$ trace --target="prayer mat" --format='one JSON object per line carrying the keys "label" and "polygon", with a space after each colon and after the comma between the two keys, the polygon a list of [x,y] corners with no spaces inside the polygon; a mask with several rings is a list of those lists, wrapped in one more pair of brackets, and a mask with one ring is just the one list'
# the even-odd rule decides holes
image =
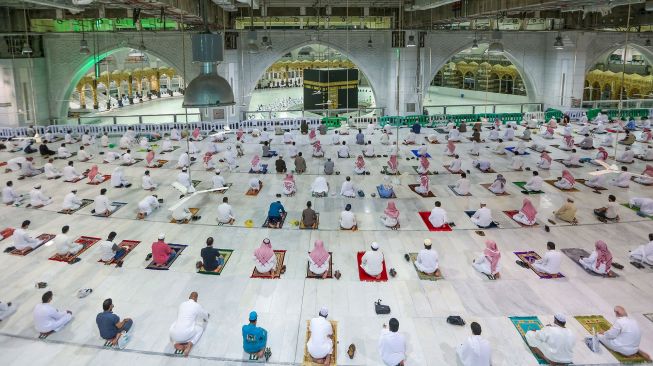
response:
{"label": "prayer mat", "polygon": [[641,217],[645,217],[653,220],[653,216],[651,215],[644,215],[644,214],[640,212],[640,208],[638,207],[632,207],[628,204],[630,203],[622,203],[621,205],[637,213],[637,215]]}
{"label": "prayer mat", "polygon": [[[587,333],[593,334],[593,329],[597,332],[604,332],[609,330],[612,326],[610,322],[601,315],[590,315],[588,316],[577,316],[573,317],[589,332]],[[646,359],[638,352],[637,354],[630,356],[625,356],[621,354],[606,348],[621,364],[645,363]]]}
{"label": "prayer mat", "polygon": [[401,174],[398,170],[396,174],[392,174],[388,172],[388,168],[387,166],[383,166],[383,168],[381,172],[381,174],[388,175],[399,175]]}
{"label": "prayer mat", "polygon": [[452,174],[460,174],[464,172],[461,170],[457,172],[455,172],[451,170],[450,170],[449,166],[443,165],[443,169],[444,168],[449,172]]}
{"label": "prayer mat", "polygon": [[[435,172],[431,172],[430,170],[425,173],[428,175],[436,175],[439,173]],[[422,174],[418,172],[418,166],[412,166],[413,170],[418,174]]]}
{"label": "prayer mat", "polygon": [[13,234],[15,230],[14,228],[6,228],[1,231],[0,232],[0,241],[1,241],[13,235]]}
{"label": "prayer mat", "polygon": [[65,160],[73,157],[77,155],[77,152],[71,152],[71,156],[66,158],[57,156],[54,157],[54,159]]}
{"label": "prayer mat", "polygon": [[555,161],[563,165],[568,168],[579,168],[583,166],[584,165],[567,164],[566,164],[562,161],[565,159],[552,159]]}
{"label": "prayer mat", "polygon": [[[187,224],[191,221],[193,216],[196,216],[200,209],[201,208],[189,208],[189,210],[191,214],[191,219],[183,220],[185,221],[178,224]],[[170,223],[178,223],[177,220],[173,219],[171,219]]]}
{"label": "prayer mat", "polygon": [[[514,154],[516,153],[514,152],[516,148],[517,147],[506,147],[505,150],[506,150]],[[530,155],[530,153],[526,151],[525,150],[523,154],[516,154],[522,156],[526,155]]]}
{"label": "prayer mat", "polygon": [[434,130],[439,133],[442,134],[448,135],[448,131],[444,130],[446,129],[440,128],[435,128]]}
{"label": "prayer mat", "polygon": [[[651,160],[644,159],[638,156],[635,156],[635,160],[636,159],[647,162],[653,161]],[[1,164],[0,166],[2,166]]]}
{"label": "prayer mat", "polygon": [[538,151],[532,148],[533,147],[528,147],[528,149],[537,153],[541,153],[540,154],[543,152],[550,153],[552,152],[547,150],[546,149],[542,151]]}
{"label": "prayer mat", "polygon": [[543,194],[544,192],[540,190],[541,191],[528,191],[524,188],[527,182],[523,181],[517,181],[512,183],[521,189],[521,193],[526,194]]}
{"label": "prayer mat", "polygon": [[[280,224],[279,228],[283,228],[283,225],[287,216],[287,213],[283,213],[281,216]],[[270,227],[269,226],[269,216],[265,221],[261,227],[264,228],[272,228]]]}
{"label": "prayer mat", "polygon": [[[139,243],[140,245],[140,241],[132,240],[122,240],[118,245],[120,248],[125,249],[125,252],[118,260],[122,261]],[[117,263],[117,259],[113,258],[109,261],[105,261],[99,260],[97,261],[106,265],[109,265]]]}
{"label": "prayer mat", "polygon": [[[327,277],[325,278],[333,278],[333,267],[332,258],[333,260],[332,252],[329,252],[330,257],[329,258],[329,266],[326,273],[327,273]],[[317,275],[313,273],[309,270],[310,266],[310,261],[307,261],[307,269],[306,278],[319,279],[323,279],[322,275]]]}
{"label": "prayer mat", "polygon": [[518,211],[520,210],[508,210],[502,212],[512,220],[517,223],[522,227],[530,228],[531,227],[536,227],[540,225],[536,222],[535,224],[528,226],[530,225],[524,225],[524,224],[513,219],[513,216],[520,212]]}
{"label": "prayer mat", "polygon": [[[530,351],[530,347],[526,341],[525,334],[529,331],[535,331],[540,330],[543,326],[539,319],[535,316],[520,317],[514,316],[509,318],[519,333],[529,349]],[[533,352],[533,356],[537,359],[538,364],[545,365],[549,363],[534,353]]]}
{"label": "prayer mat", "polygon": [[69,183],[76,183],[86,178],[87,178],[88,171],[85,171],[82,175],[82,176],[76,179],[72,180],[64,180],[64,182]]}
{"label": "prayer mat", "polygon": [[117,207],[107,216],[101,215],[95,213],[93,216],[98,217],[107,217],[111,216],[117,211],[126,205],[128,203],[122,202],[113,201],[113,202],[109,205]]}
{"label": "prayer mat", "polygon": [[259,180],[260,186],[258,191],[254,190],[251,187],[246,193],[246,195],[251,196],[256,196],[259,194],[263,187],[263,182]]}
{"label": "prayer mat", "polygon": [[[308,350],[307,345],[311,335],[310,326],[310,320],[307,320],[306,335],[304,351],[304,358],[301,366],[321,366],[325,363],[320,363],[314,362]],[[334,320],[329,320],[332,326],[333,330],[333,334],[332,339],[333,343],[333,347],[331,355],[331,365],[337,366],[338,344],[338,335],[337,328],[338,322]]]}
{"label": "prayer mat", "polygon": [[437,142],[431,142],[433,141],[429,140],[427,136],[424,136],[424,138],[428,143],[433,144],[439,144],[439,142],[435,141]]}
{"label": "prayer mat", "polygon": [[249,173],[252,174],[266,174],[268,170],[268,164],[261,164],[262,170],[263,171],[258,172],[254,172],[250,167]]}
{"label": "prayer mat", "polygon": [[104,178],[102,182],[87,182],[87,184],[92,185],[98,185],[102,183],[106,182],[110,180],[111,176],[110,174],[104,174],[103,177]]}
{"label": "prayer mat", "polygon": [[201,182],[200,180],[192,180],[192,184],[195,189]]}
{"label": "prayer mat", "polygon": [[316,228],[314,229],[312,227],[308,227],[304,226],[302,221],[300,218],[299,223],[299,229],[312,230],[316,230],[319,229],[319,214],[320,213],[316,212]]}
{"label": "prayer mat", "polygon": [[156,168],[160,168],[162,167],[170,161],[166,160],[158,159],[160,160],[156,160],[156,164],[152,166],[146,166],[146,168],[151,168],[149,169]]}
{"label": "prayer mat", "polygon": [[80,207],[75,210],[71,210],[68,212],[64,212],[64,210],[61,210],[57,212],[59,213],[66,214],[70,214],[74,213],[91,204],[95,201],[91,199],[82,199],[82,203],[81,203]]}
{"label": "prayer mat", "polygon": [[284,261],[286,253],[286,250],[273,250],[277,260],[277,268],[273,271],[273,275],[271,276],[268,274],[263,274],[257,271],[255,266],[250,277],[251,278],[274,279],[281,278],[281,271],[284,265]]}
{"label": "prayer mat", "polygon": [[417,257],[418,253],[409,253],[410,262],[412,263],[417,274],[420,280],[435,281],[443,279],[445,277],[441,276],[438,277],[434,275],[436,274],[427,274],[418,270],[415,264]]}
{"label": "prayer mat", "polygon": [[74,243],[83,245],[83,248],[74,254],[69,254],[65,255],[55,254],[48,259],[50,260],[64,262],[71,264],[75,263],[77,258],[84,252],[89,248],[101,240],[102,239],[98,237],[82,236],[74,241]]}
{"label": "prayer mat", "polygon": [[455,191],[454,187],[456,187],[453,185],[448,185],[448,186],[453,193],[457,196],[463,196],[461,197],[468,196],[472,196],[471,192],[464,195],[462,195]]}
{"label": "prayer mat", "polygon": [[606,190],[607,190],[607,188],[601,187],[591,187],[586,184],[586,180],[584,179],[576,179],[575,178],[576,182],[580,183],[593,190],[599,191]]}
{"label": "prayer mat", "polygon": [[653,322],[653,313],[646,313],[642,315],[650,321]]}
{"label": "prayer mat", "polygon": [[168,152],[171,152],[175,150],[180,148],[180,146],[174,146],[173,145],[172,150],[168,151],[163,151],[158,154],[164,154]]}
{"label": "prayer mat", "polygon": [[581,257],[587,258],[592,254],[581,248],[565,248],[559,250],[576,264],[586,271],[587,273],[595,276],[615,278],[616,277],[620,277],[614,271],[610,270],[610,272],[606,275],[599,274],[593,271],[587,269],[581,265],[579,261]]}
{"label": "prayer mat", "polygon": [[381,192],[380,187],[381,187],[380,185],[376,187],[379,197],[379,198],[386,199],[392,199],[397,198],[393,188],[392,195],[389,197],[383,197],[381,196]]}
{"label": "prayer mat", "polygon": [[228,191],[228,189],[232,187],[233,185],[233,183],[225,183],[224,187],[228,188],[224,190],[220,190],[212,191],[215,193],[219,194],[223,194]]}
{"label": "prayer mat", "polygon": [[481,170],[480,167],[476,166],[474,167],[479,171],[483,173],[496,173],[496,171],[494,171],[491,167],[489,170],[485,171]]}
{"label": "prayer mat", "polygon": [[181,254],[186,248],[189,245],[173,244],[168,244],[168,245],[176,254],[174,258],[166,264],[163,266],[159,266],[155,265],[153,259],[145,268],[145,269],[156,270],[169,270],[169,269],[174,262],[178,259]]}
{"label": "prayer mat", "polygon": [[218,249],[220,255],[224,257],[224,262],[222,268],[218,271],[206,271],[201,269],[197,272],[198,274],[213,275],[220,275],[226,266],[233,253],[233,250],[227,249]]}
{"label": "prayer mat", "polygon": [[422,194],[416,191],[416,188],[420,186],[420,184],[409,184],[408,186],[410,190],[419,195],[422,197],[427,198],[436,197],[434,193],[433,195],[433,192],[429,190],[426,194]]}
{"label": "prayer mat", "polygon": [[529,264],[529,268],[534,272],[542,279],[547,279],[564,278],[565,276],[561,273],[553,274],[549,274],[541,272],[536,271],[530,264],[535,261],[542,258],[536,252],[532,251],[526,251],[522,252],[513,252],[522,262]]}
{"label": "prayer mat", "polygon": [[[477,225],[478,228],[484,229],[499,228],[499,224],[494,221],[487,227],[482,227]],[[464,211],[467,216],[471,218],[474,214],[475,214],[476,210],[471,211],[471,210],[469,211]]]}
{"label": "prayer mat", "polygon": [[132,166],[144,160],[142,159],[134,159],[134,162],[130,163],[122,163],[119,165],[124,166]]}
{"label": "prayer mat", "polygon": [[453,230],[450,226],[450,225],[446,223],[442,226],[437,228],[432,225],[429,220],[430,212],[428,211],[424,211],[426,212],[418,212],[419,215],[429,231],[434,232],[449,232]]}
{"label": "prayer mat", "polygon": [[359,277],[360,281],[369,282],[386,282],[388,279],[388,275],[386,269],[386,264],[385,259],[383,259],[382,266],[382,270],[380,279],[377,279],[369,275],[365,272],[361,266],[363,256],[365,252],[361,251],[362,252],[357,252],[357,258]]}
{"label": "prayer mat", "polygon": [[[486,183],[482,184],[479,185],[483,186],[485,189],[489,190],[489,189],[492,184],[493,183]],[[491,191],[490,192],[494,194],[496,196],[506,196],[510,194],[508,193],[504,190],[504,192],[500,194],[497,194]]]}
{"label": "prayer mat", "polygon": [[570,189],[561,189],[555,186],[554,183],[559,180],[555,179],[552,179],[550,180],[544,180],[544,181],[558,190],[564,192],[578,192],[579,190],[573,187]]}
{"label": "prayer mat", "polygon": [[[413,150],[411,150],[412,154],[417,158],[418,158],[422,157],[420,156],[417,149]],[[427,152],[425,156],[428,158],[431,158],[431,155],[428,153]]]}
{"label": "prayer mat", "polygon": [[44,233],[35,238],[41,240],[40,244],[33,248],[26,248],[21,250],[17,249],[12,250],[9,254],[20,256],[24,256],[39,248],[41,246],[53,239],[57,235]]}

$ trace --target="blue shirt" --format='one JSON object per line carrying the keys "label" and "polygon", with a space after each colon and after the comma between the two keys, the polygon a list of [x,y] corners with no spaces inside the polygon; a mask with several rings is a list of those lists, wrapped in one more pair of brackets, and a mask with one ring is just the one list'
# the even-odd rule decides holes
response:
{"label": "blue shirt", "polygon": [[412,131],[416,134],[419,134],[421,130],[421,125],[419,123],[415,123],[412,127]]}
{"label": "blue shirt", "polygon": [[99,329],[100,335],[103,339],[109,340],[114,338],[120,331],[116,326],[117,323],[120,322],[120,318],[116,315],[110,311],[105,311],[96,315],[96,322]]}
{"label": "blue shirt", "polygon": [[631,130],[632,130],[636,129],[636,124],[635,120],[631,119],[626,125],[625,128]]}
{"label": "blue shirt", "polygon": [[280,202],[276,201],[270,205],[268,213],[268,217],[281,217],[281,213],[285,213],[285,210],[283,206]]}
{"label": "blue shirt", "polygon": [[242,327],[243,344],[243,348],[245,352],[250,353],[255,353],[260,351],[266,346],[267,338],[267,331],[262,328],[250,323]]}
{"label": "blue shirt", "polygon": [[364,137],[363,133],[358,133],[356,136],[356,144],[363,145],[364,143]]}
{"label": "blue shirt", "polygon": [[386,189],[386,186],[382,185],[379,185],[378,188],[379,193],[380,197],[384,198],[388,198],[392,197],[393,191],[393,189],[392,188]]}

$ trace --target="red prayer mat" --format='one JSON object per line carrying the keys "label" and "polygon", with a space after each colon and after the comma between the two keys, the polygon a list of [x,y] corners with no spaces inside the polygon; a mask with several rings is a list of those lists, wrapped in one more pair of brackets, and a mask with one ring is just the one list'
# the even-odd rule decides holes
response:
{"label": "red prayer mat", "polygon": [[49,258],[49,260],[70,263],[81,254],[87,250],[92,246],[101,240],[101,238],[95,237],[86,236],[82,236],[74,241],[74,243],[83,245],[83,248],[78,251],[77,253],[73,254],[69,254],[65,255],[55,254]]}
{"label": "red prayer mat", "polygon": [[442,227],[437,228],[432,225],[429,220],[430,212],[428,211],[426,212],[418,212],[419,215],[424,223],[427,227],[429,231],[436,232],[449,232],[453,230],[449,225],[445,223]]}
{"label": "red prayer mat", "polygon": [[360,281],[369,282],[386,282],[388,279],[385,260],[383,260],[382,265],[382,269],[381,278],[377,279],[368,275],[361,267],[362,258],[365,252],[357,252],[357,258],[359,277]]}

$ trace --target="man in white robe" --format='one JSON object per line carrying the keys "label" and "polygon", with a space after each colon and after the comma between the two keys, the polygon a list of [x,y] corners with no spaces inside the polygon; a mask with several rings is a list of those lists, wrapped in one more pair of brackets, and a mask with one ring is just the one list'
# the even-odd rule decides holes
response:
{"label": "man in white robe", "polygon": [[176,181],[182,186],[186,189],[186,193],[191,193],[195,192],[195,188],[193,187],[191,179],[189,174],[187,168],[183,168],[181,172],[179,173],[178,174],[177,179]]}
{"label": "man in white robe", "polygon": [[56,309],[50,304],[54,295],[51,291],[47,291],[42,296],[42,303],[37,304],[34,309],[33,314],[34,323],[36,330],[42,334],[48,334],[60,331],[66,324],[72,320],[72,312],[70,311],[63,312]]}
{"label": "man in white robe", "polygon": [[331,365],[332,359],[334,330],[332,324],[327,320],[328,310],[326,307],[322,307],[319,312],[319,316],[311,319],[309,325],[309,329],[311,334],[306,345],[308,352],[313,359],[319,363],[327,366]]}
{"label": "man in white robe", "polygon": [[471,322],[470,327],[472,332],[472,336],[468,337],[465,341],[456,348],[458,359],[463,366],[491,366],[491,350],[490,343],[481,336],[481,326],[476,322]]}
{"label": "man in white robe", "polygon": [[363,155],[366,157],[371,158],[375,157],[374,147],[373,146],[371,142],[372,141],[368,141],[363,151]]}
{"label": "man in white robe", "polygon": [[432,209],[428,219],[432,226],[436,228],[439,228],[443,226],[448,223],[447,212],[441,206],[440,200],[435,202],[435,207]]}
{"label": "man in white robe", "polygon": [[653,266],[653,233],[650,233],[648,237],[649,238],[649,242],[643,245],[638,246],[637,248],[630,252],[630,257],[631,259],[639,262],[643,262]]}
{"label": "man in white robe", "polygon": [[565,327],[566,321],[566,316],[557,313],[554,317],[554,324],[545,326],[539,330],[535,331],[528,331],[525,335],[526,342],[530,346],[532,351],[551,363],[562,364],[568,364],[572,362],[573,356],[573,349],[575,341],[575,337],[572,331]]}
{"label": "man in white robe", "polygon": [[485,206],[487,204],[481,203],[479,208],[470,218],[472,222],[476,225],[481,228],[486,228],[490,226],[493,222],[492,213],[490,209]]}
{"label": "man in white robe", "polygon": [[634,156],[635,156],[634,152],[630,147],[626,147],[622,154],[617,157],[616,160],[617,162],[628,163],[632,163],[634,160]]}
{"label": "man in white robe", "polygon": [[354,198],[356,195],[356,191],[354,186],[349,176],[347,176],[345,181],[342,185],[340,194],[345,197],[347,197]]}
{"label": "man in white robe", "polygon": [[47,179],[56,179],[62,176],[62,173],[57,169],[55,167],[53,163],[54,159],[51,158],[47,161],[49,162],[44,165],[44,172]]}
{"label": "man in white robe", "polygon": [[630,179],[632,175],[632,174],[627,171],[628,170],[626,166],[622,166],[621,169],[621,173],[615,178],[613,183],[618,187],[623,188],[628,188],[630,185]]}
{"label": "man in white robe", "polygon": [[77,189],[73,189],[73,190],[65,195],[63,201],[62,206],[62,210],[66,213],[79,209],[82,203],[82,200],[77,197],[76,192],[77,194]]}
{"label": "man in white robe", "polygon": [[212,178],[212,188],[214,189],[218,188],[222,188],[226,186],[226,183],[224,179],[220,174],[221,173],[220,169],[216,169]]}
{"label": "man in white robe", "polygon": [[532,176],[524,186],[525,191],[534,192],[541,191],[544,182],[543,180],[539,175],[538,171],[532,171]]}
{"label": "man in white robe", "polygon": [[65,182],[72,182],[83,178],[83,175],[78,173],[75,169],[73,165],[74,165],[74,161],[69,161],[67,166],[63,168],[63,177]]}
{"label": "man in white robe", "polygon": [[131,152],[132,151],[128,149],[121,157],[123,166],[124,165],[130,165],[136,162],[136,160],[132,157]]}
{"label": "man in white robe", "polygon": [[469,195],[470,186],[470,182],[467,178],[465,173],[461,173],[460,175],[461,177],[454,185],[452,188],[458,195],[464,196]]}
{"label": "man in white robe", "polygon": [[615,306],[614,312],[617,319],[609,330],[598,334],[598,339],[603,345],[609,349],[625,356],[630,356],[639,352],[646,360],[651,361],[649,355],[639,350],[641,338],[641,331],[635,319],[629,317],[625,309],[621,306]]}
{"label": "man in white robe", "polygon": [[138,204],[138,219],[142,219],[147,216],[148,216],[156,209],[160,207],[158,200],[158,195],[148,195],[141,200]]}
{"label": "man in white robe", "polygon": [[21,227],[15,230],[13,234],[13,245],[17,250],[23,250],[29,248],[33,249],[41,243],[41,241],[35,238],[32,238],[27,232],[28,227],[31,223],[28,219],[22,222]]}
{"label": "man in white robe", "polygon": [[547,251],[542,258],[531,263],[531,266],[538,272],[549,274],[556,274],[560,272],[560,266],[562,259],[562,253],[555,250],[555,243],[548,241],[547,244]]}
{"label": "man in white robe", "polygon": [[149,170],[145,170],[144,175],[142,177],[142,187],[144,190],[151,191],[155,190],[158,186],[158,184],[154,182],[154,181],[151,176]]}
{"label": "man in white robe", "polygon": [[461,171],[462,164],[462,160],[458,155],[454,155],[455,159],[454,160],[450,162],[448,167],[451,172],[456,173]]}
{"label": "man in white robe", "polygon": [[351,204],[347,204],[345,207],[345,210],[341,212],[339,223],[341,228],[347,230],[353,230],[357,229],[357,223],[355,215],[351,212]]}
{"label": "man in white robe", "polygon": [[384,324],[383,329],[379,338],[378,347],[381,359],[385,366],[395,366],[399,365],[403,366],[406,359],[406,340],[404,335],[399,333],[399,321],[395,318],[391,318],[388,323],[389,327]]}
{"label": "man in white robe", "polygon": [[94,198],[94,207],[93,214],[100,216],[108,216],[117,208],[111,205],[109,200],[106,195],[107,189],[103,188],[100,192],[100,194]]}
{"label": "man in white robe", "polygon": [[190,158],[187,152],[185,152],[180,155],[180,156],[177,163],[176,168],[186,168],[190,166]]}
{"label": "man in white robe", "polygon": [[58,147],[57,153],[57,157],[61,159],[66,159],[71,157],[72,155],[72,153],[66,148],[66,144],[64,143],[63,142],[59,148]]}
{"label": "man in white robe", "polygon": [[235,218],[232,207],[228,202],[228,197],[223,197],[222,204],[218,205],[217,210],[217,221],[224,224],[228,224],[232,225],[235,221]]}
{"label": "man in white robe", "polygon": [[170,337],[174,345],[175,349],[183,350],[184,356],[188,356],[193,346],[200,340],[210,316],[208,312],[197,302],[198,296],[198,292],[192,292],[188,300],[182,303],[179,307],[176,321],[172,324],[169,331]]}
{"label": "man in white robe", "polygon": [[461,140],[461,138],[459,130],[454,127],[456,126],[452,126],[448,133],[447,140],[450,141],[454,141],[456,142]]}
{"label": "man in white robe", "polygon": [[438,254],[436,250],[432,249],[432,243],[430,239],[425,239],[423,243],[424,248],[420,250],[414,263],[417,270],[426,274],[432,274],[436,276],[436,277],[440,277]]}
{"label": "man in white robe", "polygon": [[41,190],[41,185],[37,184],[29,193],[30,197],[30,203],[33,208],[39,208],[51,204],[54,200],[52,198],[45,195]]}
{"label": "man in white robe", "polygon": [[338,157],[341,158],[349,158],[350,156],[350,151],[348,146],[347,146],[345,141],[342,141],[342,145],[339,148],[337,152]]}
{"label": "man in white robe", "polygon": [[56,249],[56,253],[63,256],[69,255],[74,255],[84,247],[83,245],[75,243],[73,241],[67,234],[70,226],[66,225],[62,227],[62,232],[56,236],[53,240]]}
{"label": "man in white robe", "polygon": [[634,197],[629,200],[629,206],[632,208],[639,208],[639,212],[645,215],[653,215],[653,198],[643,197]]}
{"label": "man in white robe", "polygon": [[7,205],[18,204],[24,199],[23,195],[19,194],[14,190],[12,181],[7,181],[6,185],[2,191],[2,202]]}
{"label": "man in white robe", "polygon": [[384,258],[382,253],[378,251],[380,245],[376,242],[371,242],[371,250],[366,251],[362,257],[360,266],[366,274],[376,279],[380,279],[383,271],[383,262]]}
{"label": "man in white robe", "polygon": [[90,160],[92,157],[92,155],[87,153],[85,150],[84,146],[80,146],[77,156],[79,161],[81,162],[85,162]]}

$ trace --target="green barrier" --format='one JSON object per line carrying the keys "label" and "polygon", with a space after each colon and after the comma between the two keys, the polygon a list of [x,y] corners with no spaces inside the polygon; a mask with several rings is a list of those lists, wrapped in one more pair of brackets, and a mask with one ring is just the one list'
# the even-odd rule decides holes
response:
{"label": "green barrier", "polygon": [[346,121],[348,119],[345,117],[324,117],[320,120],[327,125],[327,128],[339,128],[341,127],[341,123],[342,121]]}
{"label": "green barrier", "polygon": [[613,119],[621,116],[622,119],[625,119],[641,117],[647,117],[649,113],[649,109],[622,109],[621,111],[617,109],[612,109],[604,110],[596,108],[588,110],[587,115],[588,119],[592,120],[597,116],[599,112],[606,114],[610,119]]}
{"label": "green barrier", "polygon": [[563,112],[559,110],[550,108],[545,111],[545,121],[547,121],[551,119],[551,118],[560,119],[563,117]]}

